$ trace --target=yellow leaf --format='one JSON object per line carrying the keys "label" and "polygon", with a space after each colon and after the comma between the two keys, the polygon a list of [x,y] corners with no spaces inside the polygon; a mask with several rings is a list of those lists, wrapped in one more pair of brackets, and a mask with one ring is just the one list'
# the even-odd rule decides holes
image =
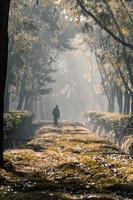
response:
{"label": "yellow leaf", "polygon": [[128,36],[129,32],[128,29],[124,28],[121,29],[121,30],[124,35],[127,36]]}

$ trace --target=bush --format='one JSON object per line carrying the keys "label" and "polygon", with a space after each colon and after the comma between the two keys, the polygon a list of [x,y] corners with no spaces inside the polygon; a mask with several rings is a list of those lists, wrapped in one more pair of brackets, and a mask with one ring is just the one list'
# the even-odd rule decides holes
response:
{"label": "bush", "polygon": [[27,111],[22,111],[24,112],[13,112],[5,113],[4,116],[4,128],[5,132],[4,139],[4,145],[5,149],[9,148],[13,148],[17,146],[21,145],[27,141],[32,135],[33,123],[32,125],[33,115],[32,113]]}
{"label": "bush", "polygon": [[[126,153],[133,154],[133,149],[132,151],[133,145],[133,117],[132,115],[128,115],[117,113],[99,112],[101,113],[95,112],[87,112],[89,113],[85,113],[84,116],[86,119],[86,126],[90,129],[95,133],[96,132],[103,135],[103,137],[105,137],[109,140],[114,143],[118,146]],[[126,141],[125,138],[128,138]],[[131,139],[132,137],[132,141]],[[131,137],[128,137],[129,136]]]}
{"label": "bush", "polygon": [[89,113],[85,113],[84,115],[87,120],[88,120],[89,118],[90,122],[94,123],[98,125],[100,125],[107,129],[112,130],[112,129],[118,134],[129,134],[130,131],[132,135],[133,123],[133,117],[132,115],[128,115],[117,113],[100,112],[99,113],[97,112],[87,112]]}
{"label": "bush", "polygon": [[4,116],[4,126],[6,130],[9,130],[21,128],[19,127],[22,126],[32,122],[33,116],[34,115],[30,112],[26,111],[22,112],[13,112],[5,113]]}

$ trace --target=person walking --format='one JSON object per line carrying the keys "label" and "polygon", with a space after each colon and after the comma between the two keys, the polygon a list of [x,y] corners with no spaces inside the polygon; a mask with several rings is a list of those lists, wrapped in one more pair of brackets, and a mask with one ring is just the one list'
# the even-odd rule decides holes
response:
{"label": "person walking", "polygon": [[60,111],[58,105],[56,105],[56,106],[53,110],[52,115],[53,113],[54,125],[58,125],[58,120],[60,117]]}

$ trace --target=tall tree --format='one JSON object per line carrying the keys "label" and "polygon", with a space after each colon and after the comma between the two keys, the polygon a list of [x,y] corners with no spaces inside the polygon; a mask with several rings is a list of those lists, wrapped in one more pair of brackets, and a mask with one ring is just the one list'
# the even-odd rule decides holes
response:
{"label": "tall tree", "polygon": [[4,96],[5,88],[6,78],[7,68],[8,50],[8,20],[9,14],[10,0],[1,0],[0,3],[0,66],[1,70],[0,75],[0,165],[2,166],[4,161],[3,156],[3,139],[4,135],[3,124],[3,120],[4,102]]}

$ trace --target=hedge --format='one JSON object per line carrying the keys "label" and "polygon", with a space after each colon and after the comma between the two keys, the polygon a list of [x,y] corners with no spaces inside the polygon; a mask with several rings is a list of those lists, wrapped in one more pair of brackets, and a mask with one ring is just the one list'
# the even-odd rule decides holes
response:
{"label": "hedge", "polygon": [[17,111],[19,112],[12,112],[4,113],[4,129],[5,133],[4,142],[5,148],[10,148],[18,146],[20,144],[21,144],[29,138],[32,133],[31,133],[33,117],[34,117],[32,113],[28,111],[22,111],[24,112]]}
{"label": "hedge", "polygon": [[11,130],[14,129],[18,129],[19,127],[32,122],[33,116],[33,114],[32,113],[28,111],[23,111],[25,112],[12,112],[4,113],[4,125],[5,129]]}
{"label": "hedge", "polygon": [[[84,116],[86,120],[86,126],[95,133],[96,132],[102,134],[104,137],[105,135],[107,139],[113,142],[123,149],[124,152],[130,152],[131,155],[133,152],[133,115],[127,115],[118,113],[100,112],[87,112],[89,113],[84,113]],[[128,150],[126,150],[127,146],[126,148],[128,142]]]}
{"label": "hedge", "polygon": [[88,119],[89,117],[90,122],[104,126],[107,129],[112,129],[117,133],[121,134],[122,133],[126,134],[130,132],[132,133],[133,125],[133,117],[132,115],[128,115],[117,113],[101,112],[87,112],[89,113],[84,113],[85,118]]}

